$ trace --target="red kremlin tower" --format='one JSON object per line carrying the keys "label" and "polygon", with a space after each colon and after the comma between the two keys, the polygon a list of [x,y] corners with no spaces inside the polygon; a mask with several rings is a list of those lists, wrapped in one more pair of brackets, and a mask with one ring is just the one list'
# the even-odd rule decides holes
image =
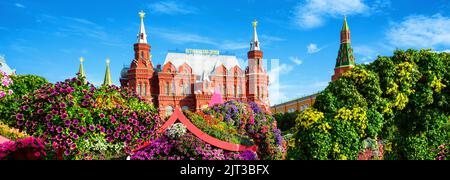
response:
{"label": "red kremlin tower", "polygon": [[345,16],[343,27],[341,31],[341,43],[336,62],[335,70],[335,74],[332,77],[332,81],[336,81],[342,74],[351,69],[355,66],[355,60],[353,54],[353,49],[351,48],[350,31],[348,26],[346,17]]}

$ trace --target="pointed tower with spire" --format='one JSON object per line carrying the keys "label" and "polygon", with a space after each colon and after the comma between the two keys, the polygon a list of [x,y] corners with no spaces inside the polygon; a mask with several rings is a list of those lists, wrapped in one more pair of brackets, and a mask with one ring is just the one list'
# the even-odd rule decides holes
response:
{"label": "pointed tower with spire", "polygon": [[141,97],[147,100],[152,100],[152,98],[158,94],[159,88],[157,82],[157,80],[151,58],[152,57],[150,53],[151,47],[147,40],[147,36],[144,23],[145,13],[144,11],[139,12],[140,24],[139,32],[137,35],[137,41],[134,45],[134,58],[131,63],[130,67],[126,76],[121,79],[122,86],[128,87],[132,91]]}
{"label": "pointed tower with spire", "polygon": [[341,41],[340,39],[341,44],[340,47],[336,61],[335,69],[335,73],[332,77],[332,81],[336,81],[339,77],[347,71],[351,69],[355,66],[355,61],[353,53],[353,50],[351,46],[350,30],[348,26],[347,19],[345,16],[343,26],[341,32]]}
{"label": "pointed tower with spire", "polygon": [[253,35],[252,39],[250,43],[250,49],[248,53],[248,69],[246,69],[246,73],[247,89],[246,91],[248,100],[255,102],[258,104],[263,105],[267,104],[268,94],[268,86],[269,78],[263,65],[263,53],[261,50],[260,43],[258,38],[257,29],[258,23],[255,19],[252,23],[253,31]]}
{"label": "pointed tower with spire", "polygon": [[82,77],[84,78],[83,83],[86,83],[86,75],[84,69],[83,63],[85,59],[82,57],[80,57],[79,62],[80,60],[80,64],[78,74]]}
{"label": "pointed tower with spire", "polygon": [[109,86],[113,85],[111,78],[110,71],[110,60],[109,57],[106,61],[106,70],[103,84],[101,85],[105,86]]}

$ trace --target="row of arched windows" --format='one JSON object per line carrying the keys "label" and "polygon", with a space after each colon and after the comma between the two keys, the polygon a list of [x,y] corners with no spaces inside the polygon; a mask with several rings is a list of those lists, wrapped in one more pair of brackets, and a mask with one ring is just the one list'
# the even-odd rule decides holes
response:
{"label": "row of arched windows", "polygon": [[[164,94],[168,96],[169,95],[175,95],[176,90],[175,89],[175,81],[170,81],[172,82],[166,81],[164,84]],[[180,92],[179,94],[183,95],[187,95],[191,94],[191,92],[190,83],[181,82],[179,85]]]}
{"label": "row of arched windows", "polygon": [[146,96],[147,94],[147,84],[143,83],[139,83],[137,86],[137,94],[141,96]]}

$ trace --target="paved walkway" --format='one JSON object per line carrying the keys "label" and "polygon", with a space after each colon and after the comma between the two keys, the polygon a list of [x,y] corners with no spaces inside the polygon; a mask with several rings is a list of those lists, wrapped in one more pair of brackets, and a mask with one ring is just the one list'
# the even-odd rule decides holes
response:
{"label": "paved walkway", "polygon": [[5,142],[10,141],[10,140],[2,136],[0,136],[0,144]]}

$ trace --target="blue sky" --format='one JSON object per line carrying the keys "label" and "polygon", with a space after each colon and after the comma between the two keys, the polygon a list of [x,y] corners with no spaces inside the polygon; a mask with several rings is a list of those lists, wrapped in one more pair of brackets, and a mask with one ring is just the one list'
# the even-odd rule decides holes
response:
{"label": "blue sky", "polygon": [[[0,5],[0,54],[5,56],[8,64],[20,74],[36,74],[55,82],[74,76],[78,69],[80,56],[85,57],[85,68],[88,80],[98,85],[102,83],[105,70],[105,60],[108,56],[111,60],[112,79],[117,86],[121,68],[125,65],[129,65],[133,56],[133,48],[139,28],[139,19],[137,14],[141,9],[147,12],[145,21],[149,42],[152,46],[153,64],[163,63],[166,53],[170,50],[190,48],[207,49],[215,49],[232,53],[245,61],[252,33],[251,21],[256,18],[259,22],[258,31],[261,43],[272,77],[270,90],[271,104],[275,104],[323,90],[331,80],[339,45],[339,35],[344,15],[347,15],[352,35],[352,45],[354,49],[357,63],[369,63],[375,59],[377,55],[391,55],[395,48],[432,48],[437,51],[450,51],[450,1],[446,0],[280,0],[233,0],[221,1],[199,0],[159,0],[149,1],[139,0],[117,1],[95,0],[60,1],[54,0],[1,0]],[[279,59],[279,67],[271,67],[270,59]],[[278,73],[280,78],[273,78]],[[280,93],[275,93],[278,86]]]}

